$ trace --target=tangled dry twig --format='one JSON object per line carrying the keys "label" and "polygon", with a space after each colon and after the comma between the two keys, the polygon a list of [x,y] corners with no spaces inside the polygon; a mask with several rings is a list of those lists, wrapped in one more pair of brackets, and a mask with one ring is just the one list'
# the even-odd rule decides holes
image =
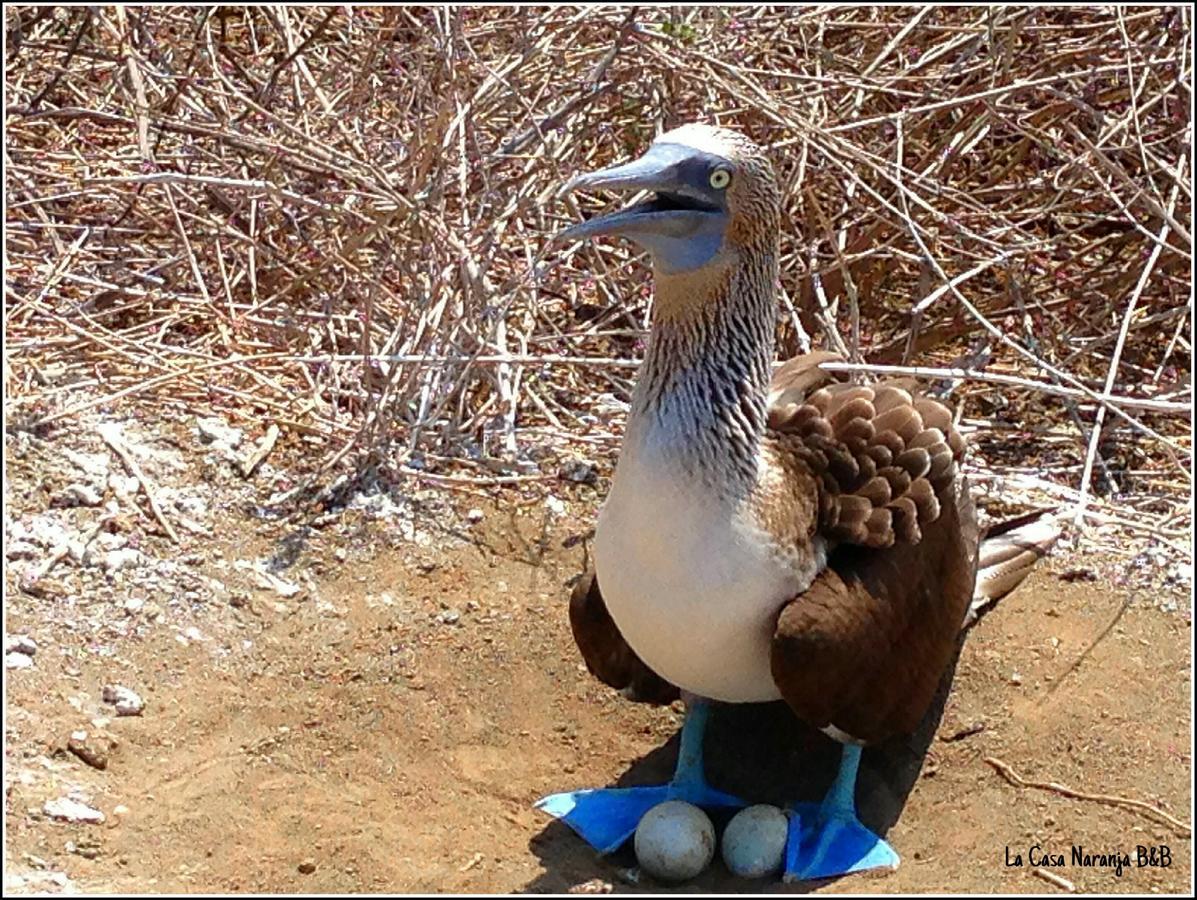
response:
{"label": "tangled dry twig", "polygon": [[624,250],[546,249],[547,236],[579,211],[555,190],[571,173],[640,151],[658,130],[697,117],[736,126],[773,147],[788,198],[779,327],[781,354],[807,346],[803,323],[861,363],[947,368],[991,345],[990,370],[956,388],[968,411],[999,431],[1015,422],[1050,422],[1056,440],[1008,442],[1000,449],[1077,493],[1076,512],[1091,522],[1109,499],[1170,493],[1155,510],[1163,522],[1188,495],[1191,399],[1190,10],[1178,7],[551,8],[183,7],[7,9],[6,413],[17,427],[66,427],[78,411],[113,402],[163,403],[282,429],[323,447],[321,470],[382,459],[432,475],[484,458],[513,478],[583,438],[592,449],[615,446],[619,422],[594,414],[609,395],[627,400],[628,370],[646,336],[647,275]]}

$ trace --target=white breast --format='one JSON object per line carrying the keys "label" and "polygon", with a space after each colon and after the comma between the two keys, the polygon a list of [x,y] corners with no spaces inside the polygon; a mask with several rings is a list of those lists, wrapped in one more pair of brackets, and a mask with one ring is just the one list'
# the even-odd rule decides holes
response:
{"label": "white breast", "polygon": [[824,563],[821,551],[811,560],[785,559],[772,549],[769,538],[743,505],[724,501],[691,480],[675,466],[649,453],[631,458],[625,453],[596,529],[595,558],[599,584],[608,609],[625,640],[647,665],[670,682],[697,695],[729,702],[762,702],[780,698],[770,672],[770,643],[780,606],[807,588]]}

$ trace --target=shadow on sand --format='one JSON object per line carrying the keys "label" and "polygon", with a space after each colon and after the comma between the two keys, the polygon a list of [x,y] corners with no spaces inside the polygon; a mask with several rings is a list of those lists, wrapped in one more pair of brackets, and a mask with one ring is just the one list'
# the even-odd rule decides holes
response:
{"label": "shadow on sand", "polygon": [[[711,785],[754,802],[766,802],[781,806],[793,801],[819,801],[836,773],[840,755],[839,745],[797,719],[783,702],[752,705],[714,705],[709,722],[705,745],[706,771]],[[544,828],[530,840],[530,847],[546,870],[522,889],[530,893],[561,892],[594,878],[610,882],[616,892],[662,891],[684,893],[735,892],[810,892],[827,881],[782,885],[777,878],[748,881],[731,876],[719,858],[699,877],[681,886],[658,885],[645,875],[637,884],[620,875],[636,866],[630,843],[609,857],[600,857],[567,827],[556,820],[547,820]],[[858,815],[865,825],[884,837],[898,819],[915,784],[943,713],[962,642],[933,702],[915,734],[865,749],[857,782]],[[617,781],[616,786],[659,784],[669,780],[677,757],[679,738],[675,734],[667,743],[635,761]],[[712,816],[719,833],[729,816]],[[913,848],[896,847],[900,855],[913,852]],[[560,789],[584,787],[562,782]]]}

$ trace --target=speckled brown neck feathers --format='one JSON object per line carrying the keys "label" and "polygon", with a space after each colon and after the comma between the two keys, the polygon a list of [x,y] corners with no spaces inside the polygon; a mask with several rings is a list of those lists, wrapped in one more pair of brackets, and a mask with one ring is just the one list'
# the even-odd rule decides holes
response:
{"label": "speckled brown neck feathers", "polygon": [[775,288],[778,272],[776,247],[737,250],[720,265],[692,274],[674,275],[658,272],[655,277],[655,301],[650,341],[633,400],[631,430],[665,450],[684,471],[708,487],[739,498],[749,491],[757,478],[758,454],[766,420],[766,399],[774,350]]}

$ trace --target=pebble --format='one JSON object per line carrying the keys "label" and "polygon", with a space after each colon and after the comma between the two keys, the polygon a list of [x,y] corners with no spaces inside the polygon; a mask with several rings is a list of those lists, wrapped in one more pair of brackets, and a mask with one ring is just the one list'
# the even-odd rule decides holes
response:
{"label": "pebble", "polygon": [[17,891],[33,893],[46,893],[53,892],[75,893],[76,889],[74,884],[64,871],[46,872],[10,873],[6,870],[4,876],[4,888],[6,896],[10,891]]}
{"label": "pebble", "polygon": [[120,498],[129,498],[136,494],[140,489],[140,483],[138,479],[131,475],[123,475],[115,472],[111,472],[108,477],[108,487]]}
{"label": "pebble", "polygon": [[16,653],[31,656],[35,655],[38,649],[37,644],[33,639],[26,635],[19,634],[5,637],[4,648],[6,654],[11,653]]}
{"label": "pebble", "polygon": [[101,824],[106,820],[103,813],[85,804],[68,797],[63,797],[53,800],[49,800],[44,804],[43,811],[52,818],[75,822],[82,822],[92,824]]}
{"label": "pebble", "polygon": [[567,889],[567,893],[574,894],[608,894],[613,893],[614,889],[612,883],[599,878],[593,878],[588,881],[576,884]]}
{"label": "pebble", "polygon": [[141,715],[144,709],[144,702],[140,696],[132,690],[119,684],[107,684],[102,687],[102,700],[106,703],[113,705],[118,716],[136,716]]}
{"label": "pebble", "polygon": [[30,541],[14,539],[9,539],[5,550],[6,558],[11,561],[26,559],[34,559],[40,555],[38,546]]}
{"label": "pebble", "polygon": [[449,609],[442,612],[438,617],[439,621],[443,624],[449,625],[456,624],[461,618],[460,613],[454,609]]}
{"label": "pebble", "polygon": [[243,442],[244,434],[241,429],[229,426],[226,422],[218,418],[197,418],[196,425],[199,439],[201,443],[214,445],[221,449],[232,449],[237,447]]}
{"label": "pebble", "polygon": [[483,519],[484,515],[482,510],[477,508],[472,508],[467,512],[466,517],[469,522],[476,523]]}
{"label": "pebble", "polygon": [[315,860],[311,858],[307,858],[298,864],[297,870],[302,874],[311,874],[315,872],[317,868]]}
{"label": "pebble", "polygon": [[99,507],[103,502],[103,495],[96,487],[80,483],[72,483],[53,499],[52,504],[65,507]]}
{"label": "pebble", "polygon": [[81,471],[92,476],[106,476],[109,470],[110,457],[108,453],[95,454],[76,451],[69,448],[63,448],[64,455]]}
{"label": "pebble", "polygon": [[126,569],[136,568],[144,564],[146,558],[139,550],[131,548],[124,548],[110,551],[105,555],[103,564],[106,572],[113,573]]}
{"label": "pebble", "polygon": [[25,654],[19,653],[7,653],[5,656],[5,668],[14,670],[21,669],[27,669],[33,667],[33,659]]}
{"label": "pebble", "polygon": [[193,517],[200,518],[207,514],[208,510],[208,505],[201,497],[193,495],[186,495],[175,498],[175,504],[176,508],[185,513]]}
{"label": "pebble", "polygon": [[112,746],[112,741],[84,730],[79,730],[72,733],[68,739],[67,749],[85,763],[99,770],[107,770],[109,759],[109,751]]}
{"label": "pebble", "polygon": [[270,590],[285,598],[291,598],[299,594],[302,589],[300,586],[281,577],[256,566],[238,561],[237,568],[249,569],[255,582],[261,589]]}
{"label": "pebble", "polygon": [[74,841],[69,841],[65,842],[64,848],[66,852],[80,856],[87,859],[96,859],[99,855],[99,846],[92,840],[84,839],[77,843]]}
{"label": "pebble", "polygon": [[557,473],[561,479],[575,483],[591,485],[595,484],[598,479],[597,469],[594,463],[587,460],[574,459],[562,463]]}

